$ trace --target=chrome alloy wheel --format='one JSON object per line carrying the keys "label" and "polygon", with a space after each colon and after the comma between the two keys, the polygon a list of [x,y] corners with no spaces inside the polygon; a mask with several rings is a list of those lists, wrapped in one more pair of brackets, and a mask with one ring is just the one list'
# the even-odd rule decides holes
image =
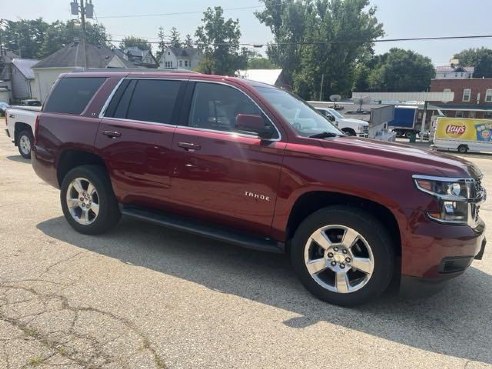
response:
{"label": "chrome alloy wheel", "polygon": [[66,200],[68,209],[73,219],[78,223],[82,225],[89,225],[95,221],[99,213],[99,197],[95,187],[90,181],[84,178],[76,178],[69,184],[66,195]]}
{"label": "chrome alloy wheel", "polygon": [[351,228],[341,225],[330,225],[318,229],[309,237],[304,249],[304,260],[307,270],[313,279],[322,287],[330,291],[338,293],[349,293],[354,292],[364,287],[370,280],[374,270],[374,257],[370,245],[358,232]]}
{"label": "chrome alloy wheel", "polygon": [[31,150],[31,143],[29,137],[22,135],[19,140],[19,146],[23,154],[28,155],[30,155],[29,154]]}

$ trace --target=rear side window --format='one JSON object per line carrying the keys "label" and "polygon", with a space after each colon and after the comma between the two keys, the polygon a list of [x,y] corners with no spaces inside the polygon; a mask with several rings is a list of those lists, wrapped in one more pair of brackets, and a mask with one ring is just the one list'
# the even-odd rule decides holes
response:
{"label": "rear side window", "polygon": [[122,86],[126,90],[117,92],[110,104],[106,116],[117,118],[123,118],[142,121],[161,123],[172,123],[176,102],[182,82],[173,80],[134,80]]}
{"label": "rear side window", "polygon": [[59,80],[51,94],[44,109],[45,112],[62,113],[78,115],[82,113],[96,92],[106,80],[106,78],[96,77],[75,77],[73,78],[63,78]]}

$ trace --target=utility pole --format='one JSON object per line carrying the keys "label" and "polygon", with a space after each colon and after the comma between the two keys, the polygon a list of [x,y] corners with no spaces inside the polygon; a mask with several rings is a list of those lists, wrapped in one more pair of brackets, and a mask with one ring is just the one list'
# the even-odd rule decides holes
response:
{"label": "utility pole", "polygon": [[322,101],[323,91],[324,78],[324,74],[323,73],[321,77],[320,90],[319,101]]}
{"label": "utility pole", "polygon": [[78,16],[80,11],[81,22],[82,34],[82,42],[84,54],[83,64],[84,70],[88,69],[87,41],[86,32],[86,21],[85,23],[86,18],[93,18],[94,7],[91,0],[87,0],[87,4],[84,4],[84,0],[80,0],[80,10],[77,0],[73,0],[71,3],[71,14]]}
{"label": "utility pole", "polygon": [[80,0],[81,2],[80,9],[81,17],[82,37],[83,46],[84,54],[84,70],[87,70],[88,64],[87,49],[86,36],[86,32],[85,13],[84,0]]}

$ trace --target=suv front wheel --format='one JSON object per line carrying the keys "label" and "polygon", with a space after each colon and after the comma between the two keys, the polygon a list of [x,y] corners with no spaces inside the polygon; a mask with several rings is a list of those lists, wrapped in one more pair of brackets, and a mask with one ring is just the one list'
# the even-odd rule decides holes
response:
{"label": "suv front wheel", "polygon": [[304,286],[313,294],[320,299],[333,304],[345,306],[352,306],[364,303],[376,297],[385,291],[392,279],[394,268],[394,249],[392,241],[383,225],[372,215],[360,209],[344,206],[334,206],[321,209],[312,214],[304,220],[298,228],[292,240],[291,259],[293,267]]}
{"label": "suv front wheel", "polygon": [[99,234],[105,232],[117,224],[121,216],[116,199],[113,192],[110,181],[103,167],[92,165],[84,165],[75,168],[68,172],[64,178],[62,183],[60,196],[62,208],[65,217],[71,226],[77,231],[84,234]]}

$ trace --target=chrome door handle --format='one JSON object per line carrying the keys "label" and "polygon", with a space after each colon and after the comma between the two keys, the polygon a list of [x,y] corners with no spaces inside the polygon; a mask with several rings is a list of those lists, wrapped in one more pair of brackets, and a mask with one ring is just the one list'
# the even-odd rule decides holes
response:
{"label": "chrome door handle", "polygon": [[121,133],[116,131],[103,131],[102,134],[110,138],[116,138],[121,136]]}
{"label": "chrome door handle", "polygon": [[187,151],[194,151],[199,150],[201,149],[201,145],[187,142],[178,142],[178,147],[182,148]]}

